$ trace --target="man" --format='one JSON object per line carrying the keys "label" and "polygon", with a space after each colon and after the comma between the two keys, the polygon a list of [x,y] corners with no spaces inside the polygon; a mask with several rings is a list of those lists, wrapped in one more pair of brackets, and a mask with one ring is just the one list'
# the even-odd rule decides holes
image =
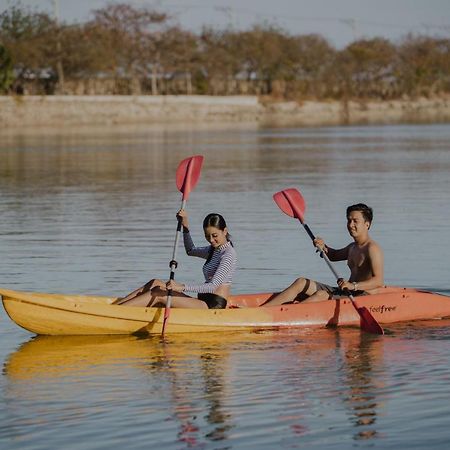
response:
{"label": "man", "polygon": [[331,261],[339,261],[346,260],[351,273],[348,282],[342,279],[338,280],[338,288],[305,278],[298,278],[287,288],[265,303],[264,306],[278,305],[289,302],[315,302],[330,299],[334,296],[345,295],[345,291],[349,291],[353,296],[373,293],[384,284],[383,267],[383,253],[381,248],[369,235],[369,231],[373,218],[373,210],[365,204],[361,203],[347,207],[347,219],[347,229],[354,242],[341,249],[334,249],[325,245],[324,241],[318,237],[313,244],[321,251],[325,252]]}

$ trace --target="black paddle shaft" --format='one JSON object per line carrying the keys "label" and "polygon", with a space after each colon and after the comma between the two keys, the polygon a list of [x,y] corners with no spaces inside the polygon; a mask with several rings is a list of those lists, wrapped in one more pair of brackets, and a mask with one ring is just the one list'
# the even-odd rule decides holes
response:
{"label": "black paddle shaft", "polygon": [[[320,254],[320,255],[325,261],[330,269],[333,273],[338,283],[341,278],[332,265],[327,255],[324,251],[319,248]],[[312,231],[307,224],[301,221],[302,224],[307,233],[313,242],[316,238]],[[353,300],[352,294],[348,293],[349,297]]]}
{"label": "black paddle shaft", "polygon": [[314,241],[316,239],[313,233],[309,227],[306,223],[302,223],[302,224],[312,241]]}
{"label": "black paddle shaft", "polygon": [[[172,259],[169,264],[170,269],[170,274],[169,278],[172,282],[173,281],[175,277],[175,271],[178,266],[178,262],[174,259]],[[178,221],[177,228],[176,232],[178,237],[181,231],[182,225],[182,219],[178,216]],[[172,296],[172,289],[168,290],[168,296]]]}

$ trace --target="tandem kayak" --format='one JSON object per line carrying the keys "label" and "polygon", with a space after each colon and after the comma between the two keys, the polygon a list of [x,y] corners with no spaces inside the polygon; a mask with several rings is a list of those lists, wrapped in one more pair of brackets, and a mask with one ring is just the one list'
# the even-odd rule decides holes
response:
{"label": "tandem kayak", "polygon": [[[100,335],[123,334],[161,334],[164,314],[164,308],[153,308],[112,305],[115,298],[111,297],[24,292],[0,289],[4,307],[11,320],[28,331],[41,335]],[[173,308],[165,333],[175,333],[263,329],[267,328],[321,326],[359,326],[360,318],[348,298],[313,303],[303,303],[272,306],[259,306],[274,294],[272,292],[231,296],[228,309],[189,309]],[[383,287],[375,294],[357,297],[358,305],[366,307],[380,324],[388,324],[397,322],[446,318],[450,316],[450,297],[432,292],[400,287]]]}

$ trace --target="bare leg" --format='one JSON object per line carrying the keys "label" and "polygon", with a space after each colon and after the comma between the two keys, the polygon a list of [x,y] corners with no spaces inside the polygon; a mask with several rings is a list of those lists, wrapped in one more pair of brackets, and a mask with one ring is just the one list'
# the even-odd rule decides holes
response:
{"label": "bare leg", "polygon": [[[154,307],[159,306],[165,306],[167,299],[167,290],[157,287],[151,290],[136,296],[121,304],[127,306]],[[207,309],[206,303],[200,300],[188,296],[183,293],[177,292],[172,293],[171,307],[178,308],[186,308]]]}
{"label": "bare leg", "polygon": [[327,291],[318,291],[315,281],[303,278],[297,278],[291,285],[268,301],[261,306],[270,306],[279,305],[296,300],[307,302],[325,300],[330,296]]}
{"label": "bare leg", "polygon": [[144,285],[135,290],[126,296],[124,297],[119,298],[112,303],[115,304],[121,304],[126,303],[140,295],[150,291],[153,287],[154,285],[160,283],[164,283],[160,280],[152,279]]}
{"label": "bare leg", "polygon": [[135,306],[146,307],[151,305],[158,297],[160,294],[158,287],[153,289],[142,294],[138,294],[135,296],[127,300],[121,300],[118,304],[124,306]]}
{"label": "bare leg", "polygon": [[[208,309],[207,305],[204,301],[194,298],[186,296],[179,296],[180,293],[176,293],[176,294],[172,296],[171,303],[171,307],[176,308],[202,309]],[[167,297],[162,297],[154,302],[152,306],[165,306],[167,301]]]}

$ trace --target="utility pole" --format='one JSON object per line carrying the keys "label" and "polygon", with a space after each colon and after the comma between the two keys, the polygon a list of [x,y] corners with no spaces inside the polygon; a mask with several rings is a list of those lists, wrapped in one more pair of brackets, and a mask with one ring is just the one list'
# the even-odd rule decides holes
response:
{"label": "utility pole", "polygon": [[225,7],[220,6],[216,6],[213,8],[225,14],[226,14],[230,28],[231,29],[235,29],[237,25],[237,23],[233,7],[223,6]]}
{"label": "utility pole", "polygon": [[63,95],[64,91],[64,73],[61,58],[62,53],[62,49],[60,37],[59,14],[59,0],[53,0],[54,15],[56,27],[57,28],[56,33],[56,65],[58,80],[58,87],[57,92]]}
{"label": "utility pole", "polygon": [[358,27],[358,20],[353,18],[350,18],[346,19],[340,19],[340,21],[351,28],[353,36],[354,41],[358,40],[360,36],[359,30]]}

